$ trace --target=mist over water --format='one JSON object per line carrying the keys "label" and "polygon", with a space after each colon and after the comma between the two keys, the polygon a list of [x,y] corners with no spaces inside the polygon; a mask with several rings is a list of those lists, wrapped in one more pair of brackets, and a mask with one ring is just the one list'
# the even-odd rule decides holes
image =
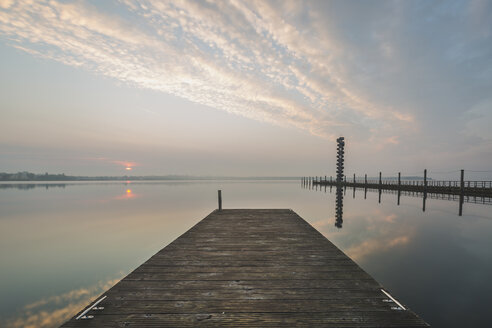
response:
{"label": "mist over water", "polygon": [[[399,207],[396,195],[383,193],[380,204],[378,192],[368,192],[364,200],[364,190],[344,190],[342,209],[336,207],[336,188],[313,190],[302,188],[299,181],[154,181],[150,182],[107,182],[35,184],[0,184],[0,327],[56,327],[81,309],[100,294],[207,215],[217,207],[217,190],[222,189],[223,208],[291,208],[316,228],[367,271],[399,300],[421,316],[434,327],[484,327],[490,325],[487,306],[492,289],[489,279],[492,274],[492,206],[464,203],[463,216],[458,217],[458,202],[428,198],[423,212],[421,198],[402,195]],[[341,213],[343,223],[337,225]]]}

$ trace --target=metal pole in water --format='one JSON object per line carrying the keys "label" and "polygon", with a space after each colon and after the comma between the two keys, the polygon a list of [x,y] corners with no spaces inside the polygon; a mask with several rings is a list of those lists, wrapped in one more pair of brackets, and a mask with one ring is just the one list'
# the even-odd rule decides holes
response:
{"label": "metal pole in water", "polygon": [[222,199],[221,190],[218,190],[218,209],[219,211],[222,210]]}

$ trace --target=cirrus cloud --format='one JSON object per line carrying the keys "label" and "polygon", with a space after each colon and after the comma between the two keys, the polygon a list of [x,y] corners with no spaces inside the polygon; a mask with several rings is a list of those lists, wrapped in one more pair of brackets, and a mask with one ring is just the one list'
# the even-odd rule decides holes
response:
{"label": "cirrus cloud", "polygon": [[[342,133],[359,142],[370,141],[379,150],[388,146],[421,143],[430,138],[440,141],[439,150],[454,147],[457,142],[467,147],[466,141],[448,133],[453,129],[465,136],[463,120],[468,119],[466,113],[488,98],[486,90],[491,86],[490,41],[492,28],[485,16],[491,10],[485,1],[409,4],[404,2],[352,3],[333,1],[231,1],[217,2],[138,0],[117,0],[105,4],[77,1],[3,1],[0,5],[0,34],[11,45],[31,54],[94,72],[140,88],[156,90],[248,118],[278,125],[296,127],[314,135],[331,138]],[[487,132],[480,134],[482,144],[490,144],[492,136]]]}
{"label": "cirrus cloud", "polygon": [[[336,63],[338,56],[344,56],[339,43],[315,28],[319,17],[293,2],[286,2],[279,7],[263,1],[244,2],[238,1],[213,3],[189,1],[174,1],[170,2],[121,0],[117,5],[120,15],[106,12],[86,2],[63,2],[42,0],[32,1],[3,2],[0,18],[0,32],[14,46],[33,55],[59,61],[65,64],[84,68],[142,88],[158,90],[252,119],[304,129],[316,135],[331,137],[347,128],[366,128],[371,124],[390,128],[393,123],[403,126],[411,119],[411,114],[399,112],[387,106],[381,106],[364,98],[353,89],[344,76],[344,69]],[[302,14],[310,15],[311,23],[299,27],[298,20]]]}

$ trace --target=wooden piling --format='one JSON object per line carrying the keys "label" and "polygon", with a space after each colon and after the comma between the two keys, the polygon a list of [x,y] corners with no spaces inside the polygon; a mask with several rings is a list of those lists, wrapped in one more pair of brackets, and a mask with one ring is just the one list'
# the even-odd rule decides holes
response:
{"label": "wooden piling", "polygon": [[461,193],[463,196],[464,192],[464,171],[465,170],[461,169],[460,180],[460,185]]}
{"label": "wooden piling", "polygon": [[460,180],[460,190],[459,209],[459,216],[462,216],[463,207],[464,199],[464,171],[465,170],[461,169]]}
{"label": "wooden piling", "polygon": [[351,187],[361,187],[371,189],[397,190],[423,193],[425,197],[427,193],[460,195],[467,196],[492,198],[492,181],[481,182],[473,181],[473,185],[470,181],[464,181],[464,176],[461,177],[461,181],[443,181],[429,180],[427,176],[427,169],[425,169],[423,180],[401,181],[401,172],[398,172],[398,181],[382,181],[382,172],[379,172],[379,181],[367,181],[367,174],[364,175],[364,186],[361,181],[357,181],[356,174],[353,174],[352,181],[347,181],[347,176],[344,175],[341,181],[333,180],[333,177],[330,177],[330,181],[321,177],[313,177],[309,178],[309,182],[314,187],[318,185],[339,185],[344,188]]}
{"label": "wooden piling", "polygon": [[427,169],[424,169],[424,173],[423,190],[423,200],[422,211],[425,212],[426,208],[427,189]]}

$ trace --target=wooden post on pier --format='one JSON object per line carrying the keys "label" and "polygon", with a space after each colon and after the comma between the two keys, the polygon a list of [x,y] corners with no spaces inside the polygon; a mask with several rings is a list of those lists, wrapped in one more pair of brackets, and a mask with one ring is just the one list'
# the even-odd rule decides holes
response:
{"label": "wooden post on pier", "polygon": [[426,209],[427,187],[427,169],[424,169],[424,173],[423,190],[423,205],[422,209],[424,213]]}
{"label": "wooden post on pier", "polygon": [[218,210],[221,211],[222,209],[222,199],[221,190],[218,190]]}
{"label": "wooden post on pier", "polygon": [[365,183],[364,188],[364,199],[366,199],[367,193],[367,174],[365,174],[365,178],[364,179]]}
{"label": "wooden post on pier", "polygon": [[425,212],[426,207],[427,189],[427,169],[424,169],[424,181],[423,183],[424,187],[423,194],[423,212]]}
{"label": "wooden post on pier", "polygon": [[461,195],[465,194],[464,193],[464,171],[465,170],[461,169],[460,185],[461,189],[460,192],[461,190]]}
{"label": "wooden post on pier", "polygon": [[464,199],[464,171],[465,170],[461,169],[460,184],[460,191],[459,208],[459,216],[462,216],[462,212]]}
{"label": "wooden post on pier", "polygon": [[354,185],[356,183],[355,174],[354,172],[353,179]]}
{"label": "wooden post on pier", "polygon": [[381,203],[381,199],[382,187],[382,172],[379,172],[379,188],[378,203]]}
{"label": "wooden post on pier", "polygon": [[398,190],[397,205],[400,205],[401,187],[401,172],[398,172]]}

